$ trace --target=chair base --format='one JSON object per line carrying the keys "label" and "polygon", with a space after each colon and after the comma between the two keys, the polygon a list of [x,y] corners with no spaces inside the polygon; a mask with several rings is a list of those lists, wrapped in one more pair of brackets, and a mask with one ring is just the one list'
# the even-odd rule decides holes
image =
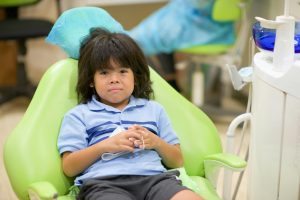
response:
{"label": "chair base", "polygon": [[7,87],[0,87],[0,105],[1,105],[14,99],[18,97],[26,97],[31,99],[32,98],[34,93],[36,89],[36,87],[30,84],[26,84],[28,85],[17,86]]}

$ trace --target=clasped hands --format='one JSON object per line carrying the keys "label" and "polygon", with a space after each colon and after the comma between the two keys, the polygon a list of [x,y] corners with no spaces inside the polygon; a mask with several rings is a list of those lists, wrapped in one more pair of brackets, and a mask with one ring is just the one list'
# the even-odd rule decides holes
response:
{"label": "clasped hands", "polygon": [[155,149],[159,141],[159,137],[158,136],[147,129],[139,125],[133,125],[128,128],[128,130],[126,130],[122,131],[115,135],[109,138],[105,141],[110,143],[110,152],[114,153],[117,152],[124,151],[128,151],[133,152],[135,148],[146,149]]}

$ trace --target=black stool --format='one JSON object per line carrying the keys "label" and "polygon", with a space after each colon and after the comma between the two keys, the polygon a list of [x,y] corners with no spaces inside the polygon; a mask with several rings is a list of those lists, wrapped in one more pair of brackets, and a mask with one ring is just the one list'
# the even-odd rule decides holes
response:
{"label": "black stool", "polygon": [[25,67],[26,45],[26,40],[36,38],[43,37],[47,36],[51,29],[53,25],[53,23],[47,20],[39,19],[22,19],[18,18],[18,8],[25,5],[11,6],[4,7],[0,1],[0,7],[5,9],[6,18],[0,22],[0,41],[4,41],[13,40],[17,41],[18,45],[18,51],[17,64],[18,62],[17,71],[17,84],[14,86],[0,87],[0,105],[16,97],[23,96],[31,98],[33,95],[36,87],[30,83],[28,79]]}

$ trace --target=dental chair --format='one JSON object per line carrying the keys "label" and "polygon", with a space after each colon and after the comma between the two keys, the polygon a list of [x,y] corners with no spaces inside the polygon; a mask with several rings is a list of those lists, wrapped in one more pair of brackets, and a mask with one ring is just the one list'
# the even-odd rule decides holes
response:
{"label": "dental chair", "polygon": [[[47,70],[41,80],[30,104],[21,121],[9,136],[5,144],[4,155],[4,162],[12,187],[19,199],[64,199],[75,199],[72,191],[69,191],[73,183],[73,179],[64,175],[61,164],[61,159],[57,147],[57,139],[61,123],[63,116],[66,112],[77,104],[77,96],[75,91],[75,87],[77,78],[77,60],[69,58],[56,63]],[[151,77],[155,94],[155,99],[164,106],[180,139],[182,151],[184,158],[184,168],[181,168],[181,177],[185,185],[191,188],[206,199],[210,200],[221,199],[216,191],[217,176],[219,167],[223,167],[237,171],[241,171],[246,167],[246,162],[233,155],[223,153],[220,137],[215,126],[212,122],[203,112],[173,89],[169,84],[155,72],[151,69]]]}
{"label": "dental chair", "polygon": [[226,64],[240,66],[245,47],[248,41],[247,37],[249,32],[249,22],[247,14],[247,10],[249,9],[249,4],[250,0],[216,0],[213,7],[212,14],[212,19],[218,22],[234,22],[236,29],[236,39],[234,43],[230,45],[226,44],[218,44],[198,45],[182,49],[177,49],[176,52],[186,56],[185,62],[187,69],[190,82],[189,83],[190,88],[189,92],[191,101],[200,108],[205,109],[209,100],[209,94],[213,94],[217,84],[217,88],[216,97],[211,100],[217,109],[222,109],[222,104],[221,100],[225,97],[229,97],[231,94],[231,82],[227,71]]}
{"label": "dental chair", "polygon": [[[57,147],[57,138],[64,114],[78,103],[76,91],[78,61],[80,41],[89,31],[90,27],[102,27],[114,32],[122,31],[122,26],[111,17],[105,10],[94,7],[76,8],[66,11],[59,17],[47,38],[50,43],[59,45],[71,57],[57,62],[46,71],[40,82],[29,106],[22,119],[7,139],[4,148],[4,161],[6,170],[12,186],[19,199],[74,199],[79,188],[72,186],[74,179],[68,177],[63,173],[61,159]],[[242,171],[246,166],[246,162],[233,155],[223,153],[220,137],[214,124],[202,111],[176,91],[150,67],[153,85],[155,100],[161,103],[166,110],[180,141],[184,160],[184,167],[179,169],[181,173],[180,177],[185,185],[198,193],[207,200],[214,200],[221,199],[216,190],[218,170],[221,166],[235,171]],[[222,199],[230,199],[225,197]]]}

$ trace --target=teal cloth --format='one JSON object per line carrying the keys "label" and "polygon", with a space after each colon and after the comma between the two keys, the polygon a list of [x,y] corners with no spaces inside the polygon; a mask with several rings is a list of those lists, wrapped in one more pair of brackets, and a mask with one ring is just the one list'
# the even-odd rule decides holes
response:
{"label": "teal cloth", "polygon": [[88,35],[91,28],[97,27],[104,28],[112,32],[124,32],[122,25],[118,22],[107,12],[103,9],[96,7],[78,7],[66,11],[58,18],[48,36],[46,39],[46,41],[52,44],[57,45],[65,51],[71,58],[78,59],[79,55],[80,45],[83,39]]}
{"label": "teal cloth", "polygon": [[197,45],[214,44],[233,44],[235,40],[234,26],[233,22],[218,22],[212,19],[211,15],[214,2],[214,0],[171,0],[168,4],[155,12],[127,33],[136,40],[146,55],[149,55],[161,53],[169,53],[175,50],[189,47]]}

